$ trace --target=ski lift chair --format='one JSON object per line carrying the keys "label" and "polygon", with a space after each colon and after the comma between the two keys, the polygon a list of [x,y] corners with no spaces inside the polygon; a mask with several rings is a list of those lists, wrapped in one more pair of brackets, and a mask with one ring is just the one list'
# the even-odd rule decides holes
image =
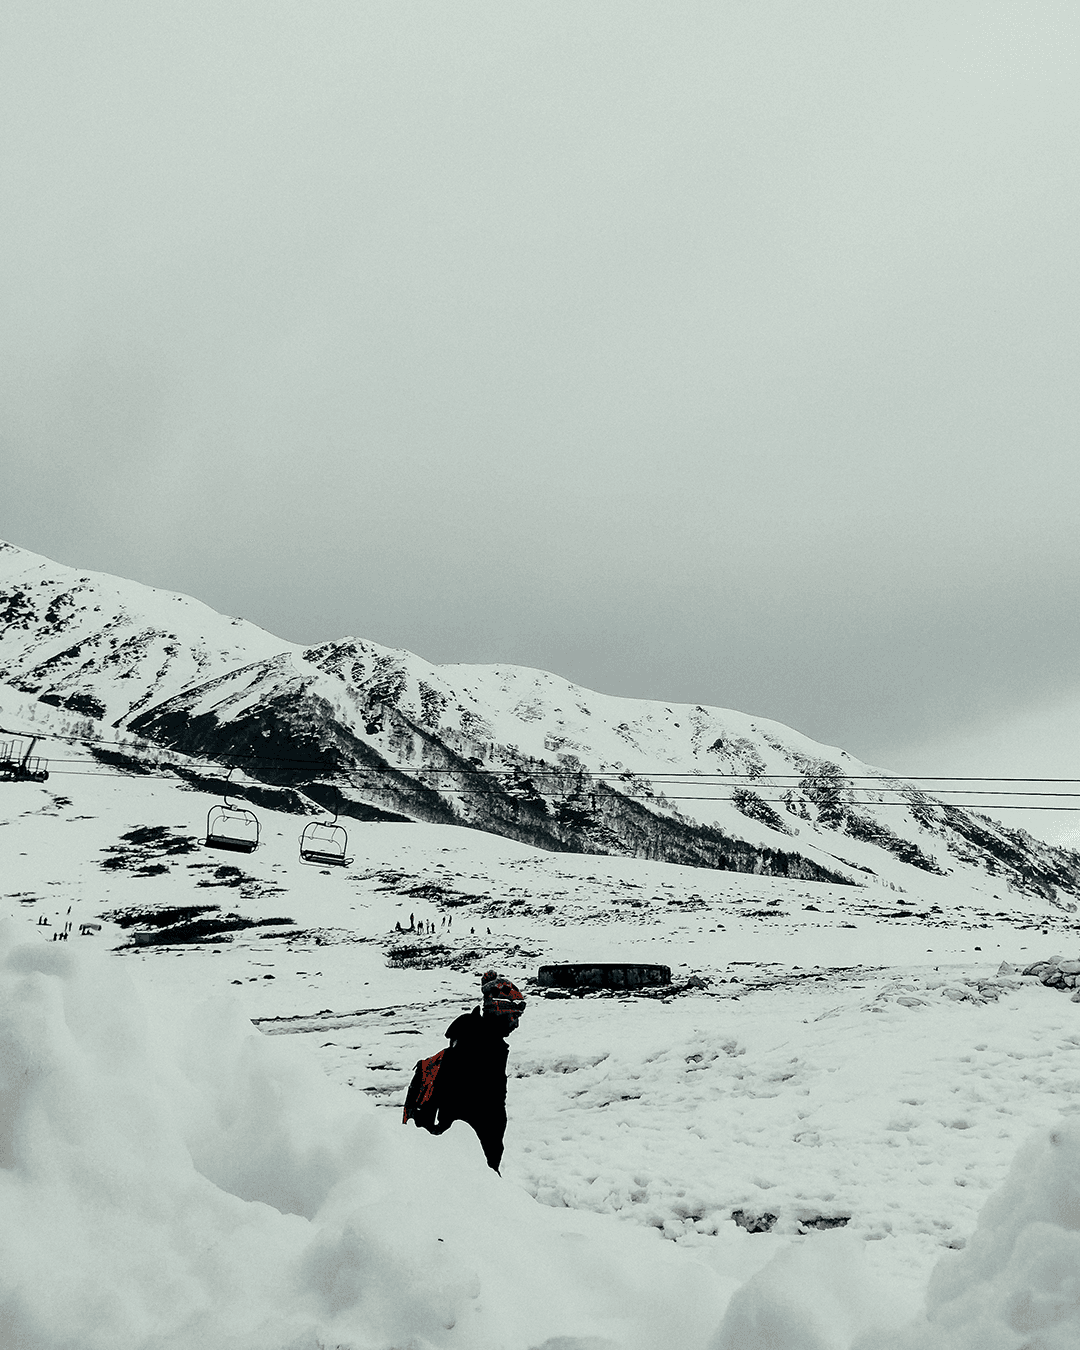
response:
{"label": "ski lift chair", "polygon": [[253,852],[258,847],[260,830],[258,818],[252,811],[229,803],[226,790],[222,802],[213,806],[208,813],[205,846],[234,852],[247,853]]}
{"label": "ski lift chair", "polygon": [[305,826],[300,837],[300,858],[303,862],[321,866],[347,866],[354,860],[347,856],[348,838],[346,829],[337,823],[337,812],[332,822],[311,820]]}
{"label": "ski lift chair", "polygon": [[0,748],[0,781],[11,782],[33,782],[42,783],[48,780],[47,761],[31,753],[40,736],[33,736],[24,752],[17,741],[5,742]]}

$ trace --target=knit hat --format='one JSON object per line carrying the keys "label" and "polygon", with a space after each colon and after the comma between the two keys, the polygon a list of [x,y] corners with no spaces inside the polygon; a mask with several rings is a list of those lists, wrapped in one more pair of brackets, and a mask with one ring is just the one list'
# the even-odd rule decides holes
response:
{"label": "knit hat", "polygon": [[522,994],[513,983],[493,971],[488,971],[481,975],[481,988],[484,1014],[508,1017],[510,1030],[515,1029],[526,1006],[525,1000]]}

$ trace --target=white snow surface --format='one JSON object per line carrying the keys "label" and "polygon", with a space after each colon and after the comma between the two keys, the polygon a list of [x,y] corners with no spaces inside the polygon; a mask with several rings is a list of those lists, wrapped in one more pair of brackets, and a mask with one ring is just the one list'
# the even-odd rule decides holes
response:
{"label": "white snow surface", "polygon": [[[350,868],[320,871],[297,861],[298,818],[262,810],[263,844],[252,856],[220,855],[198,845],[209,799],[170,782],[119,774],[85,759],[81,776],[0,787],[0,1341],[5,1350],[275,1350],[443,1348],[549,1350],[1060,1350],[1080,1344],[1080,1126],[1072,1114],[1080,1079],[1080,1004],[1009,969],[1057,953],[1080,955],[1075,919],[1062,913],[990,914],[973,901],[919,918],[851,888],[592,856],[552,855],[471,830],[421,825],[352,825]],[[441,1047],[446,1024],[476,1001],[478,972],[491,963],[525,987],[529,1005],[511,1044],[507,1149],[501,1177],[491,1173],[466,1125],[436,1139],[399,1121],[413,1062]],[[675,996],[548,998],[530,980],[544,961],[656,960],[704,983]],[[165,908],[211,904],[259,923],[196,942],[131,945]]]}

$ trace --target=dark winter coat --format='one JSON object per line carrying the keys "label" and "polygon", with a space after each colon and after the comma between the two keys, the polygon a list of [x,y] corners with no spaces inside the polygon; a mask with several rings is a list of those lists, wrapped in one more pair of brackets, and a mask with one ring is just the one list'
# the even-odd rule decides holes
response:
{"label": "dark winter coat", "polygon": [[505,1039],[506,1019],[482,1014],[478,1007],[456,1019],[445,1032],[450,1044],[438,1077],[438,1111],[436,1132],[442,1132],[458,1119],[468,1123],[477,1134],[490,1166],[497,1171],[501,1160],[506,1122],[506,1069],[509,1047]]}

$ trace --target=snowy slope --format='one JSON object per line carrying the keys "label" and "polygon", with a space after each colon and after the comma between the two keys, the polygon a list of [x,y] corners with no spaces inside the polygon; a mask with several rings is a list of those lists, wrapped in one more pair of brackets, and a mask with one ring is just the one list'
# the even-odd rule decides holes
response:
{"label": "snowy slope", "polygon": [[78,572],[0,540],[0,681],[54,706],[90,719],[115,724],[135,714],[140,708],[221,673],[288,649],[289,645],[244,620],[225,617],[195,599],[98,573]]}
{"label": "snowy slope", "polygon": [[617,698],[587,690],[549,673],[509,666],[433,665],[412,654],[353,639],[301,649],[190,600],[108,577],[81,574],[5,545],[0,583],[0,705],[7,730],[47,729],[89,736],[127,735],[201,759],[238,766],[261,784],[303,791],[310,800],[364,819],[376,814],[471,826],[555,851],[625,855],[738,871],[867,885],[943,902],[973,886],[1001,906],[1032,898],[1068,909],[1080,889],[1080,857],[933,798],[912,785],[778,724],[729,710]]}

